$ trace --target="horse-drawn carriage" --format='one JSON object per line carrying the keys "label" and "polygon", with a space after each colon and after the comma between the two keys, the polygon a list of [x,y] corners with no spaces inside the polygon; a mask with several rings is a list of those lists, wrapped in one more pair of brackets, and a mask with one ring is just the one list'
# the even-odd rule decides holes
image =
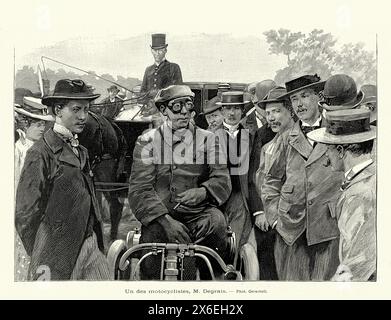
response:
{"label": "horse-drawn carriage", "polygon": [[[194,244],[158,243],[139,243],[140,235],[140,229],[133,225],[133,229],[129,231],[125,239],[117,239],[112,242],[107,254],[113,278],[120,280],[140,280],[140,268],[143,260],[152,255],[160,257],[160,280],[167,280],[202,279],[199,269],[190,270],[191,276],[185,266],[186,259],[196,259],[203,262],[209,279],[232,280],[259,280],[259,268],[255,250],[252,245],[246,244],[237,250],[235,235],[230,229],[226,230],[229,246],[227,257],[223,260],[220,255],[210,248]],[[126,196],[126,192],[118,193],[119,190],[126,191],[130,175],[132,162],[132,154],[137,138],[144,131],[152,127],[151,117],[133,117],[129,120],[120,115],[113,123],[121,129],[126,145],[126,151],[124,164],[121,168],[122,172],[111,175],[117,181],[100,181],[96,179],[95,183],[98,191],[103,191],[110,202],[117,202],[114,196],[110,196],[110,192],[115,192],[117,196]],[[195,123],[201,127],[206,127],[206,120],[200,115],[207,101],[217,95],[219,83],[203,82],[191,82],[187,84],[195,94],[194,102],[196,114]],[[112,241],[117,236],[117,232],[120,214],[112,210],[122,210],[121,206],[110,204],[111,223],[111,235]],[[246,85],[242,83],[229,83],[231,90],[243,90]],[[107,165],[102,167],[107,169]]]}

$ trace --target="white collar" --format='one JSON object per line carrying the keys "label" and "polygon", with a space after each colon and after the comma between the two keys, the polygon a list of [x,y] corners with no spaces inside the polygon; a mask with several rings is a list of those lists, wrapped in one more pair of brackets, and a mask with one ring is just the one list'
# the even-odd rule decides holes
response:
{"label": "white collar", "polygon": [[361,171],[368,166],[373,163],[373,159],[369,159],[367,160],[362,162],[356,165],[352,168],[345,172],[345,179],[352,171],[353,175]]}
{"label": "white collar", "polygon": [[234,132],[238,130],[239,129],[240,121],[238,124],[234,125],[227,124],[224,120],[223,122],[223,125],[227,128],[229,132]]}
{"label": "white collar", "polygon": [[62,125],[57,123],[55,123],[53,127],[53,131],[57,133],[66,138],[72,138],[76,139],[78,138],[77,134],[73,134],[69,129]]}
{"label": "white collar", "polygon": [[322,118],[321,115],[317,120],[316,122],[311,125],[301,120],[301,125],[304,126],[312,126],[310,127],[316,126],[320,126]]}

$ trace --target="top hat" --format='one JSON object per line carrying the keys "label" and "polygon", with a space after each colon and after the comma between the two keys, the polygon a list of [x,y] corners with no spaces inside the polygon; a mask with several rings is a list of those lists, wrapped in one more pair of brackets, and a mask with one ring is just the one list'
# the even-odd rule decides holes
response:
{"label": "top hat", "polygon": [[[266,95],[263,100],[259,101],[258,106],[259,104],[260,108],[265,109],[267,104],[269,103],[278,102],[289,101],[288,97],[283,95],[287,94],[285,93],[287,92],[285,88],[283,87],[277,86],[279,87],[272,88]],[[283,96],[283,98],[279,98],[282,96]]]}
{"label": "top hat", "polygon": [[158,33],[159,34],[152,34],[152,41],[151,48],[154,49],[162,49],[167,47],[169,45],[167,44],[166,43],[166,36],[167,35]]}
{"label": "top hat", "polygon": [[304,89],[313,89],[318,92],[324,89],[325,81],[321,81],[321,78],[316,74],[314,75],[306,75],[299,77],[285,83],[285,85],[287,92],[284,96],[289,96],[300,91]]}
{"label": "top hat", "polygon": [[217,87],[217,90],[220,91],[229,91],[230,89],[230,84],[228,83],[219,83]]}
{"label": "top hat", "polygon": [[34,95],[31,90],[23,88],[16,88],[14,91],[14,103],[20,105],[24,104],[23,103],[23,98],[27,96],[29,97],[33,97]]}
{"label": "top hat", "polygon": [[14,107],[14,111],[25,116],[36,119],[48,121],[55,121],[54,117],[50,114],[46,106],[41,103],[41,99],[32,97],[25,97],[23,98],[23,102],[20,106],[20,104],[15,104]]}
{"label": "top hat", "polygon": [[330,111],[326,113],[327,127],[314,130],[307,134],[308,138],[314,141],[327,144],[348,144],[359,143],[375,139],[376,137],[376,127],[370,125],[370,112],[362,109],[355,109],[351,110],[344,110]]}
{"label": "top hat", "polygon": [[51,106],[53,105],[53,103],[60,99],[81,100],[86,100],[91,101],[99,97],[101,95],[93,93],[93,87],[86,85],[82,80],[78,80],[62,79],[57,82],[55,86],[54,91],[52,95],[45,96],[42,98],[42,102],[44,105]]}
{"label": "top hat", "polygon": [[323,99],[317,103],[318,105],[328,111],[348,109],[352,109],[355,108],[361,104],[364,98],[364,95],[362,91],[357,92],[357,87],[355,81],[349,76],[345,74],[338,74],[332,76],[326,81],[323,92]]}
{"label": "top hat", "polygon": [[168,87],[161,90],[160,89],[155,98],[155,103],[158,104],[162,104],[177,98],[187,97],[194,98],[195,95],[188,86],[184,85],[172,85]]}
{"label": "top hat", "polygon": [[364,94],[364,98],[361,104],[372,103],[376,103],[377,101],[377,88],[375,85],[367,84],[362,86],[361,85],[360,91]]}
{"label": "top hat", "polygon": [[224,105],[244,105],[250,102],[251,101],[244,101],[244,92],[236,91],[230,91],[226,92],[223,92],[221,96],[221,101],[216,102],[217,104],[221,106]]}
{"label": "top hat", "polygon": [[220,98],[217,96],[216,96],[209,100],[208,100],[204,108],[203,107],[203,112],[199,114],[201,114],[206,115],[211,113],[221,108],[221,105],[220,105],[216,103],[220,101]]}
{"label": "top hat", "polygon": [[108,92],[112,91],[116,91],[116,93],[120,92],[120,91],[116,85],[113,85],[108,88],[107,89]]}

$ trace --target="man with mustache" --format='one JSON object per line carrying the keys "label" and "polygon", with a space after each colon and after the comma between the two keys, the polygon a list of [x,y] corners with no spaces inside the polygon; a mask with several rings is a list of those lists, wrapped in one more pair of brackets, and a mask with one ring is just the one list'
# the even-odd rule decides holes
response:
{"label": "man with mustache", "polygon": [[83,130],[87,120],[90,102],[99,97],[92,89],[81,80],[71,80],[66,79],[57,81],[53,94],[42,98],[42,104],[49,106],[55,116],[55,122],[54,127],[48,130],[43,137],[32,146],[27,153],[16,196],[16,227],[27,252],[31,259],[29,274],[30,280],[108,280],[110,276],[107,262],[103,252],[103,240],[101,224],[101,218],[94,188],[87,150],[79,144],[77,134]]}
{"label": "man with mustache", "polygon": [[324,88],[324,82],[316,75],[306,75],[284,83],[288,92],[279,98],[289,97],[298,120],[292,128],[281,135],[277,144],[263,181],[261,193],[266,215],[274,218],[270,221],[271,225],[276,224],[277,236],[274,250],[278,277],[281,280],[329,280],[334,274],[338,265],[338,250],[339,232],[334,209],[343,175],[343,171],[333,171],[326,155],[327,146],[307,139],[306,133],[326,124],[320,113],[318,105],[319,93]]}
{"label": "man with mustache", "polygon": [[[213,133],[194,126],[190,121],[194,113],[193,93],[188,86],[180,85],[173,85],[159,91],[155,99],[156,105],[162,114],[167,117],[167,121],[159,127],[151,130],[138,138],[133,154],[133,161],[130,179],[129,192],[129,203],[133,212],[142,225],[140,242],[181,243],[185,244],[194,243],[210,247],[224,258],[228,242],[226,231],[227,227],[225,216],[217,207],[222,205],[228,198],[231,191],[231,185],[226,163],[218,153],[219,147]],[[160,258],[151,256],[145,259],[141,267],[141,277],[146,280],[159,279]]]}
{"label": "man with mustache", "polygon": [[[263,100],[259,101],[259,106],[266,112],[266,119],[271,129],[276,135],[272,140],[264,145],[261,150],[260,160],[260,164],[256,174],[256,185],[259,198],[263,195],[261,186],[265,175],[267,172],[274,155],[275,146],[278,145],[278,140],[281,134],[292,127],[294,123],[293,115],[294,113],[289,98],[277,99],[282,95],[286,94],[286,89],[282,87],[275,87],[269,91]],[[263,209],[255,213],[255,225],[258,229],[254,230],[257,241],[257,251],[260,268],[260,278],[266,280],[278,280],[277,275],[274,256],[275,230],[276,221],[274,217],[265,214]]]}

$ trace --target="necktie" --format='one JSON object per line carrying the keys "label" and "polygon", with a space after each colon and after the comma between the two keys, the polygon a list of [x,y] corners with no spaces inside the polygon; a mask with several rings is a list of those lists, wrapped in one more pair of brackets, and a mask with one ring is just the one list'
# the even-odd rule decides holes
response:
{"label": "necktie", "polygon": [[320,126],[301,126],[301,129],[304,134],[305,135],[310,132],[312,131],[320,128]]}

